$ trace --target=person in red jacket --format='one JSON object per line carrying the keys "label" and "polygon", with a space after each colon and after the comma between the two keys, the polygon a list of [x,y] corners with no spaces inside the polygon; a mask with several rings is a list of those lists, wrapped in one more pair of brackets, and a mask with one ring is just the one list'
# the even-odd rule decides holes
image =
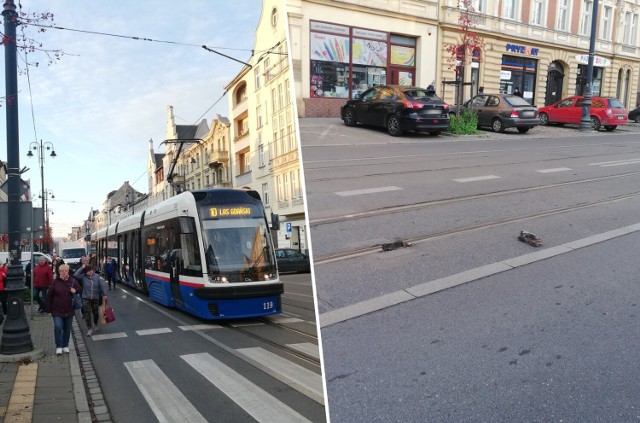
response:
{"label": "person in red jacket", "polygon": [[45,257],[41,256],[38,263],[33,270],[33,300],[37,301],[39,305],[39,313],[46,313],[46,302],[47,292],[50,286],[53,282],[53,272],[51,268],[47,263]]}
{"label": "person in red jacket", "polygon": [[0,266],[0,302],[2,309],[3,314],[6,315],[7,313],[7,293],[5,289],[7,281],[6,281],[8,270],[9,261],[8,260]]}
{"label": "person in red jacket", "polygon": [[77,292],[81,292],[82,288],[78,282],[73,278],[69,276],[69,266],[64,264],[59,267],[59,275],[50,287],[46,297],[46,306],[54,321],[54,331],[56,347],[56,354],[69,353],[69,342],[73,319],[75,315],[75,310],[73,306],[73,295]]}

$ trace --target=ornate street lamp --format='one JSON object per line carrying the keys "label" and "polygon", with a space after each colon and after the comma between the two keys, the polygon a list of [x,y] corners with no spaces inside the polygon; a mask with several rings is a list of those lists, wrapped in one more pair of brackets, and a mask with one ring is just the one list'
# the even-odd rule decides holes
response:
{"label": "ornate street lamp", "polygon": [[[45,227],[45,242],[49,242],[46,239],[46,235],[51,233],[49,222],[49,214],[47,196],[51,193],[51,198],[55,198],[50,190],[45,189],[44,180],[44,169],[45,151],[51,151],[50,157],[54,158],[57,156],[55,152],[54,145],[50,142],[43,142],[41,139],[39,143],[33,141],[29,146],[29,150],[27,154],[30,158],[34,156],[33,151],[37,151],[40,166],[41,182],[41,192],[40,197],[43,201],[43,220]],[[49,253],[50,249],[47,247],[45,253]]]}

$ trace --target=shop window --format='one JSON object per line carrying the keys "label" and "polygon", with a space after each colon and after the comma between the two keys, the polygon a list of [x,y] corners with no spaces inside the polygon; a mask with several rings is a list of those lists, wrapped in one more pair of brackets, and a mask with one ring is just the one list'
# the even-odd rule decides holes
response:
{"label": "shop window", "polygon": [[500,77],[500,93],[513,94],[517,87],[522,93],[522,98],[531,104],[534,103],[535,84],[537,71],[537,60],[521,58],[513,56],[503,55]]}
{"label": "shop window", "polygon": [[[586,90],[588,65],[579,64],[578,66],[577,73],[575,95],[584,95]],[[601,67],[593,66],[592,77],[591,91],[593,96],[601,96],[601,87],[603,76],[603,68]]]}
{"label": "shop window", "polygon": [[311,49],[311,97],[321,97],[348,98],[349,93],[348,86],[348,74],[350,51],[350,46],[349,37],[331,34],[311,32],[311,41],[310,45]]}

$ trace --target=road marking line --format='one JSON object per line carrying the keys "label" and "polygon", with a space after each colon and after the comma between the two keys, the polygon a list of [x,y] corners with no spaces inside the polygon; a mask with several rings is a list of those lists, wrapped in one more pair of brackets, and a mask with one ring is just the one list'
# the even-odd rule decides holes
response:
{"label": "road marking line", "polygon": [[573,169],[565,167],[560,167],[562,168],[541,169],[536,171],[536,172],[543,173],[551,173],[558,172],[569,171],[573,170]]}
{"label": "road marking line", "polygon": [[250,415],[259,422],[308,422],[307,419],[260,388],[238,373],[207,353],[199,353],[180,356],[191,366]]}
{"label": "road marking line", "polygon": [[484,176],[472,177],[467,178],[463,178],[453,179],[454,181],[462,183],[479,181],[495,179],[501,179],[501,177],[494,175],[488,175]]}
{"label": "road marking line", "polygon": [[141,336],[153,335],[158,334],[166,333],[170,333],[173,331],[169,328],[158,328],[154,329],[150,329],[140,330],[136,331],[137,334]]}
{"label": "road marking line", "polygon": [[640,158],[635,158],[633,159],[627,159],[612,161],[594,163],[590,163],[589,165],[596,166],[610,166],[620,164],[629,164],[636,163],[640,162]]}
{"label": "road marking line", "polygon": [[631,164],[635,164],[640,163],[640,160],[636,160],[634,161],[630,161],[619,163],[604,164],[599,167],[609,167],[626,165]]}
{"label": "road marking line", "polygon": [[370,194],[385,192],[389,191],[402,190],[402,188],[395,186],[386,186],[388,187],[383,187],[367,189],[355,190],[347,191],[335,192],[336,195],[341,196],[350,196]]}
{"label": "road marking line", "polygon": [[295,344],[287,344],[288,347],[303,353],[314,358],[319,359],[319,346],[315,344],[311,343],[297,343]]}
{"label": "road marking line", "polygon": [[90,338],[95,341],[99,341],[111,339],[123,338],[127,337],[127,334],[123,332],[118,332],[120,333],[106,334],[96,335],[96,333]]}
{"label": "road marking line", "polygon": [[237,351],[245,356],[249,362],[266,373],[286,384],[299,392],[321,404],[324,404],[323,388],[321,375],[314,372],[280,356],[260,347],[247,348],[237,349]]}
{"label": "road marking line", "polygon": [[152,360],[141,360],[143,361],[125,362],[124,364],[138,388],[146,400],[156,417],[161,422],[183,422],[206,423],[207,421],[188,400],[181,392]]}
{"label": "road marking line", "polygon": [[261,326],[265,325],[265,323],[259,322],[257,323],[243,323],[229,324],[233,327],[244,327],[257,326]]}
{"label": "road marking line", "polygon": [[533,263],[622,236],[640,231],[640,223],[638,223],[556,246],[472,269],[438,279],[419,284],[408,288],[392,292],[320,314],[320,324],[321,328],[345,321],[384,309],[444,290],[449,288]]}
{"label": "road marking line", "polygon": [[270,320],[276,323],[280,324],[284,323],[288,323],[303,322],[304,320],[299,318],[293,317],[272,317]]}
{"label": "road marking line", "polygon": [[184,330],[182,331],[199,330],[218,329],[222,328],[222,326],[213,324],[198,324],[200,325],[179,326],[178,325],[179,329]]}

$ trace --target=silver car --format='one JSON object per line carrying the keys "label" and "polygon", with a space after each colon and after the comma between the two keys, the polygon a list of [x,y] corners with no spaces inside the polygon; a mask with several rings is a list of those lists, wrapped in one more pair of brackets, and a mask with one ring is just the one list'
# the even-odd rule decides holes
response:
{"label": "silver car", "polygon": [[[478,127],[490,127],[496,132],[504,132],[505,129],[515,127],[520,133],[525,133],[531,128],[540,124],[538,117],[538,109],[519,96],[511,94],[480,94],[465,102],[460,108],[460,114],[469,109],[478,116]],[[457,107],[452,107],[450,112],[451,116],[456,114]]]}

